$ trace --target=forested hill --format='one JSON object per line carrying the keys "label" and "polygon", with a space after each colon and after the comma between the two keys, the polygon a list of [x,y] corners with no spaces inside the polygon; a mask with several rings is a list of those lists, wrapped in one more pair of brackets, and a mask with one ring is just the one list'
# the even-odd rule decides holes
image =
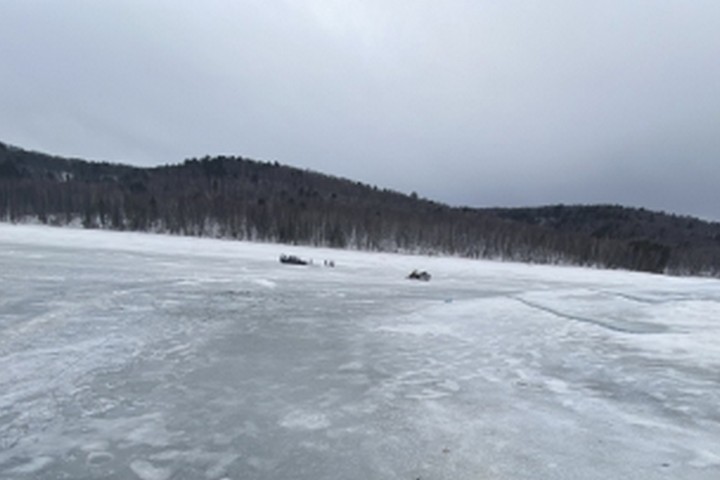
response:
{"label": "forested hill", "polygon": [[563,263],[681,274],[720,275],[720,225],[695,219],[611,206],[577,207],[547,207],[536,209],[488,209],[454,208],[436,202],[327,175],[281,165],[227,156],[186,160],[183,164],[146,168],[61,158],[0,144],[0,220],[16,222],[34,220],[56,225],[79,224],[89,228],[147,231],[359,249],[457,255],[545,263]]}
{"label": "forested hill", "polygon": [[548,227],[556,231],[582,233],[597,238],[615,239],[625,241],[649,241],[672,248],[692,247],[697,248],[720,248],[720,223],[708,222],[693,217],[673,215],[648,210],[611,205],[573,206],[555,205],[535,208],[499,208],[486,210],[504,218],[532,225]]}

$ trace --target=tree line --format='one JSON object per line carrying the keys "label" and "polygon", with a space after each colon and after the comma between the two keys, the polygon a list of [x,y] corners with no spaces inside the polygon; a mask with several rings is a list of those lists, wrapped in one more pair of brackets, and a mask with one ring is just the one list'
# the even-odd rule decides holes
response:
{"label": "tree line", "polygon": [[619,207],[550,207],[543,209],[489,209],[457,208],[402,193],[271,162],[259,162],[232,155],[188,159],[181,164],[146,168],[61,158],[0,144],[0,220],[15,222],[32,220],[54,225],[78,224],[88,228],[143,231],[377,251],[393,251],[558,264],[569,264],[682,274],[718,275],[720,271],[720,226],[692,219],[694,238],[656,212],[653,223],[665,227],[664,235],[626,232],[639,223],[629,214],[636,211]]}

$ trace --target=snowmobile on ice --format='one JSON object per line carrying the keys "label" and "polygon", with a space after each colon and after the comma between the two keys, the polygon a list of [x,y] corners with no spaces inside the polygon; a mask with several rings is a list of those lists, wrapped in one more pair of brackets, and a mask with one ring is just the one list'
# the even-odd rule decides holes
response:
{"label": "snowmobile on ice", "polygon": [[284,264],[295,265],[302,265],[300,266],[308,265],[308,261],[306,261],[296,256],[292,255],[284,255],[284,254],[280,256],[280,262]]}
{"label": "snowmobile on ice", "polygon": [[408,275],[408,279],[423,281],[428,281],[431,279],[431,275],[426,271],[422,271],[414,270]]}

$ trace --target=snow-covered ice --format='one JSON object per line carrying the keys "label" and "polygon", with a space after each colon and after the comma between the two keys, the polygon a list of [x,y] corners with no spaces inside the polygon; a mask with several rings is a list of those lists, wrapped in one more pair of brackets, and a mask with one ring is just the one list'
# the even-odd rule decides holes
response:
{"label": "snow-covered ice", "polygon": [[[720,469],[720,282],[711,279],[677,278],[625,272],[303,248],[204,239],[0,224],[0,478],[25,479],[324,479],[718,479]],[[282,252],[316,260],[313,267],[286,266],[277,261]],[[434,278],[428,283],[405,280],[411,269],[428,270]],[[334,259],[336,268],[321,267],[324,259]]]}

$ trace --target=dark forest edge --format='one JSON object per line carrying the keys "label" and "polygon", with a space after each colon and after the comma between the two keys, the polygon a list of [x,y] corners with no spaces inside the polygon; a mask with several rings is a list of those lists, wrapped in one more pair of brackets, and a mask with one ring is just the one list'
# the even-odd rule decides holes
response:
{"label": "dark forest edge", "polygon": [[390,251],[551,264],[565,264],[683,275],[720,276],[720,224],[689,217],[611,205],[481,209],[452,207],[433,201],[332,176],[273,163],[228,156],[190,159],[181,164],[146,168],[57,157],[0,143],[0,220],[8,222],[38,221],[53,225],[79,224],[87,228],[140,231],[376,251]]}

